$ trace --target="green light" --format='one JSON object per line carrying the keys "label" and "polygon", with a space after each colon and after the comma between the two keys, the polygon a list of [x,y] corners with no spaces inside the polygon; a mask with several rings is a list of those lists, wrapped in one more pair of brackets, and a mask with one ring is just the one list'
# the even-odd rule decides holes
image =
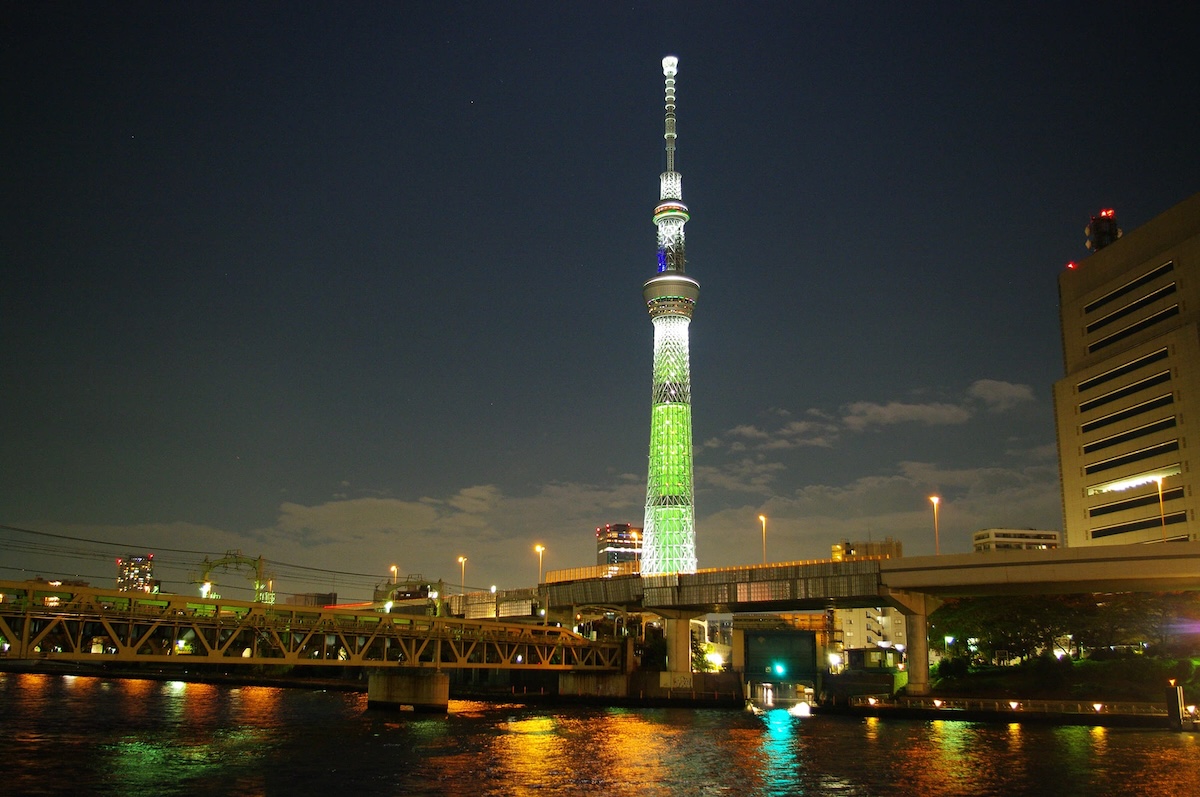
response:
{"label": "green light", "polygon": [[774,671],[776,675],[782,676],[786,674],[786,669],[785,665],[781,662],[776,662],[773,666]]}
{"label": "green light", "polygon": [[688,355],[688,318],[663,316],[654,319],[655,343],[653,397],[642,567],[643,574],[694,572],[696,568],[692,436]]}

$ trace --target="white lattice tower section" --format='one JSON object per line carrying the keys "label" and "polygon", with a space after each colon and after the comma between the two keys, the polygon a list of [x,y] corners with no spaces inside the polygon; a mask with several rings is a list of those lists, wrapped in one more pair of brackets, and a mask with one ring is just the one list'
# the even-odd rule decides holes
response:
{"label": "white lattice tower section", "polygon": [[644,574],[696,571],[689,349],[689,318],[676,315],[662,315],[653,320],[655,337],[653,401],[643,548],[641,569]]}

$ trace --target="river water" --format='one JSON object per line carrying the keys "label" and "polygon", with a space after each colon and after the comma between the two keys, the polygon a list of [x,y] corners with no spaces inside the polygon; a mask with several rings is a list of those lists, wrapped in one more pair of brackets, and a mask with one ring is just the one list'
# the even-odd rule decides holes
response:
{"label": "river water", "polygon": [[364,693],[233,686],[0,672],[0,795],[318,795],[351,796],[628,795],[673,797],[687,795],[1108,795],[1200,795],[1200,734],[1168,731],[791,715],[779,709],[758,714],[736,710],[561,707],[451,701],[447,716],[368,710]]}

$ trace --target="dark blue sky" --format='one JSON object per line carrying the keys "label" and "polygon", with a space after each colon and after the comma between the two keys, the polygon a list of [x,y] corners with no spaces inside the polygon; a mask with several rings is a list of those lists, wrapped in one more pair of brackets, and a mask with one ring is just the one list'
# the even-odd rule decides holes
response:
{"label": "dark blue sky", "polygon": [[[111,579],[110,556],[136,546],[218,553],[233,547],[273,561],[385,576],[390,566],[456,582],[464,554],[469,585],[527,586],[536,576],[535,542],[547,545],[546,569],[592,564],[591,529],[606,522],[641,522],[649,423],[651,332],[639,286],[655,269],[654,207],[662,167],[662,55],[680,56],[678,168],[685,177],[689,271],[703,286],[691,334],[700,566],[756,561],[762,512],[772,560],[824,557],[836,540],[897,537],[910,555],[933,552],[930,493],[943,494],[942,551],[969,551],[971,532],[988,526],[1061,527],[1050,386],[1062,373],[1055,278],[1066,261],[1085,257],[1083,229],[1093,211],[1112,206],[1128,231],[1200,189],[1200,61],[1195,14],[1169,4],[569,4],[565,3],[3,4],[3,289],[0,319],[0,524],[113,544],[76,544],[77,558],[0,544],[0,579],[38,572]],[[279,573],[282,593],[327,587],[360,596],[371,579],[332,580],[290,569]],[[177,553],[163,576],[182,592],[191,555]],[[0,543],[41,539],[0,530]]]}

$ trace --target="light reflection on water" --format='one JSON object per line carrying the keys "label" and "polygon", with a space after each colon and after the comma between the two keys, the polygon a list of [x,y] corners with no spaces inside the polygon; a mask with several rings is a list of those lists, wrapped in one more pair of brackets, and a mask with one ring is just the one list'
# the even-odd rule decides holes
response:
{"label": "light reflection on water", "polygon": [[1200,785],[1200,734],[1142,730],[815,716],[800,718],[778,709],[757,714],[716,710],[540,707],[453,701],[446,716],[366,710],[365,694],[0,673],[0,762],[0,794],[223,795],[368,794],[425,795],[647,795],[913,795],[1086,794],[1189,795]]}

